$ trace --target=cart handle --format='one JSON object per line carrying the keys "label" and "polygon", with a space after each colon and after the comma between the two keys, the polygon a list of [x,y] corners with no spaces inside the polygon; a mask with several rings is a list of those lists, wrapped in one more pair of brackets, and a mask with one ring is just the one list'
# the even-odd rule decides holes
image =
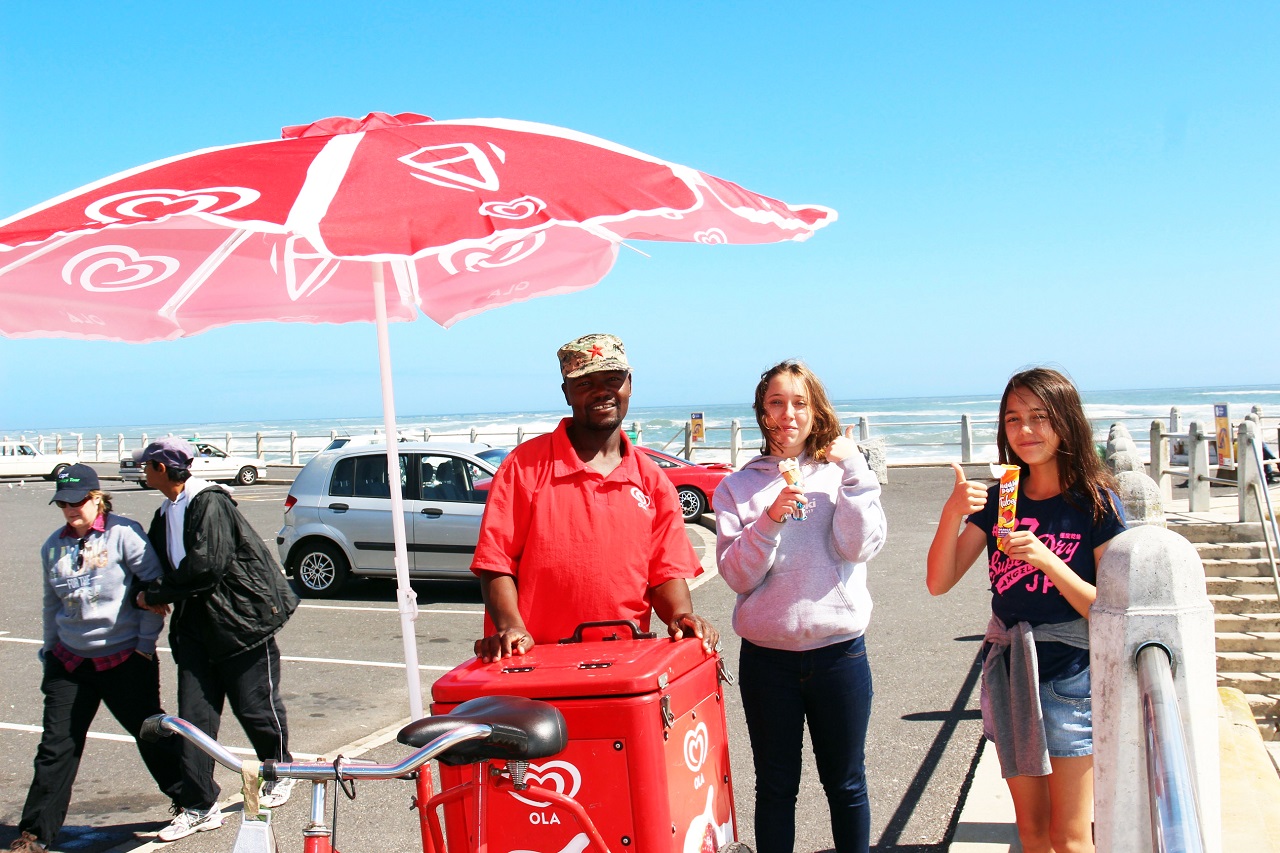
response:
{"label": "cart handle", "polygon": [[[642,632],[636,622],[630,619],[618,619],[586,622],[579,624],[571,637],[558,640],[559,644],[583,643],[584,630],[597,628],[620,627],[629,628],[631,633],[631,639],[635,640],[644,639],[654,639],[657,635],[653,632]],[[602,638],[607,641],[620,639],[616,633]]]}

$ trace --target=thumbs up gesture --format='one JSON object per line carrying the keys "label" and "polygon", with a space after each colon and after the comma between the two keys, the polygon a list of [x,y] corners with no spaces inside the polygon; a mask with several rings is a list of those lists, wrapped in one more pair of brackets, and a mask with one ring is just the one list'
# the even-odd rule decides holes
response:
{"label": "thumbs up gesture", "polygon": [[956,463],[951,463],[955,476],[955,484],[952,493],[949,497],[945,509],[961,515],[969,515],[978,511],[985,507],[987,500],[987,488],[980,483],[968,481],[962,467]]}

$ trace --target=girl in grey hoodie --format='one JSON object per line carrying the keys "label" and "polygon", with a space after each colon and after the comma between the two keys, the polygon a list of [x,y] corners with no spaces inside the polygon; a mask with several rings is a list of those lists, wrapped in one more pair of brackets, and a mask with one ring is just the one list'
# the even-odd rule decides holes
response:
{"label": "girl in grey hoodie", "polygon": [[[741,688],[756,774],[755,837],[758,853],[789,853],[793,850],[804,728],[809,727],[820,776],[830,807],[833,837],[838,853],[865,853],[869,848],[870,819],[864,772],[864,748],[872,694],[871,677],[863,636],[873,607],[866,585],[866,562],[882,548],[887,531],[878,482],[852,439],[841,435],[839,421],[819,379],[802,363],[788,360],[765,371],[757,387],[753,406],[765,441],[763,454],[723,481],[715,494],[718,570],[737,595],[732,626],[743,639],[740,661]],[[797,471],[789,483],[780,472],[780,463]]]}

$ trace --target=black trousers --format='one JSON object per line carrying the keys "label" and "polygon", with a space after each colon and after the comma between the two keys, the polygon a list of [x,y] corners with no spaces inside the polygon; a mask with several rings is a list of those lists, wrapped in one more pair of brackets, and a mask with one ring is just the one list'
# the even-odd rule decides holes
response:
{"label": "black trousers", "polygon": [[[175,637],[173,653],[178,669],[179,716],[217,739],[224,703],[228,702],[260,760],[290,761],[286,714],[280,692],[280,655],[274,637],[258,646],[216,663],[210,661],[201,643],[188,637]],[[185,808],[206,810],[216,803],[221,790],[213,778],[214,760],[192,744],[184,742],[182,746],[182,792],[179,802]]]}
{"label": "black trousers", "polygon": [[[100,673],[87,659],[70,673],[53,655],[46,655],[41,689],[44,695],[43,733],[34,762],[34,774],[18,828],[35,835],[45,846],[53,843],[64,823],[89,728],[102,702],[128,733],[136,738],[144,720],[151,715],[163,713],[160,702],[158,662],[133,653],[124,663]],[[146,766],[162,792],[172,800],[178,800],[181,786],[180,748],[175,738],[166,738],[157,743],[137,742],[138,750]]]}

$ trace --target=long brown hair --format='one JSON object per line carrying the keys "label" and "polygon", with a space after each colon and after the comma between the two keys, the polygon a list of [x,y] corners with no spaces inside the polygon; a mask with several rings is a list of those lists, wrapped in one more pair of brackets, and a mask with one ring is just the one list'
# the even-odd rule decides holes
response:
{"label": "long brown hair", "polygon": [[1008,382],[1000,402],[997,442],[1001,464],[1017,464],[1026,475],[1030,468],[1010,447],[1005,429],[1005,419],[1009,397],[1017,391],[1029,393],[1042,401],[1051,426],[1058,438],[1057,463],[1059,486],[1065,500],[1082,509],[1091,509],[1095,522],[1101,520],[1107,512],[1114,511],[1109,492],[1117,492],[1117,481],[1100,459],[1095,446],[1092,427],[1084,412],[1082,401],[1076,388],[1064,374],[1050,368],[1036,367],[1016,373]]}
{"label": "long brown hair", "polygon": [[772,453],[768,438],[772,430],[765,425],[764,398],[769,384],[773,378],[784,373],[803,383],[808,401],[812,422],[810,433],[805,442],[804,450],[811,459],[825,463],[826,449],[840,434],[840,421],[820,380],[803,362],[788,359],[770,368],[762,374],[755,392],[753,407],[758,425],[764,440],[761,451],[765,455]]}

